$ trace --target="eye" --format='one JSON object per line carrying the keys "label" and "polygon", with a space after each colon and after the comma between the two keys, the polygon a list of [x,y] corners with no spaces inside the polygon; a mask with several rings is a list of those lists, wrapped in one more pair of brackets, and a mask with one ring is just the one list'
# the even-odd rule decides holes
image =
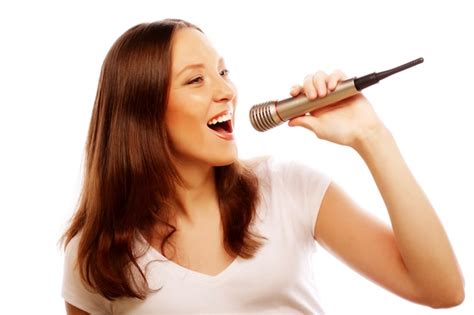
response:
{"label": "eye", "polygon": [[202,81],[204,79],[200,76],[198,77],[197,77],[188,82],[188,84],[198,83]]}
{"label": "eye", "polygon": [[224,76],[228,76],[229,72],[229,70],[228,69],[224,69],[220,71],[220,75]]}

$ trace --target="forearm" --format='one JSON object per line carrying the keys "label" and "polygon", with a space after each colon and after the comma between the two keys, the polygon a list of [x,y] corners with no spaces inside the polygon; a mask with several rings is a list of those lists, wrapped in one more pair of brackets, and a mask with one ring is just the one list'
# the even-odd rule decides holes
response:
{"label": "forearm", "polygon": [[417,183],[403,159],[394,139],[389,131],[384,126],[371,133],[360,138],[354,148],[360,155],[366,163],[375,181],[387,208],[401,256],[408,272],[416,285],[426,294],[428,299],[436,299],[441,295],[463,295],[463,279],[454,254],[446,234],[431,204],[421,188]]}

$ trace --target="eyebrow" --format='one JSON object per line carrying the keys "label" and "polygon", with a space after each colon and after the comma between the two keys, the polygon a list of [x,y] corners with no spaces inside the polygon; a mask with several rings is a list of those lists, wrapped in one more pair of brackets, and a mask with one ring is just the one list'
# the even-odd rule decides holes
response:
{"label": "eyebrow", "polygon": [[[197,63],[199,64],[191,64],[186,66],[182,69],[180,70],[176,76],[177,77],[178,77],[184,72],[187,70],[197,68],[203,68],[206,66],[202,63]],[[224,59],[221,57],[220,56],[218,63],[218,64],[222,64],[224,63]]]}

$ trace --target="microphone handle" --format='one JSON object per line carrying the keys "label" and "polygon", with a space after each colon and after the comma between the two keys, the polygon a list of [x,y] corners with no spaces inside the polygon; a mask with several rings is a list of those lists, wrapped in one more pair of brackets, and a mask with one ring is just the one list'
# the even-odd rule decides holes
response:
{"label": "microphone handle", "polygon": [[250,110],[250,121],[255,129],[262,132],[275,127],[291,119],[320,108],[347,98],[359,93],[355,85],[354,80],[357,78],[352,78],[340,82],[337,86],[336,89],[325,96],[311,101],[303,94],[296,97],[293,97],[279,101],[272,101],[255,105]]}
{"label": "microphone handle", "polygon": [[304,114],[334,103],[359,93],[354,84],[354,78],[352,78],[339,83],[335,90],[323,97],[311,101],[304,95],[300,95],[294,98],[290,98],[276,102],[275,105],[275,109],[282,120],[286,121]]}

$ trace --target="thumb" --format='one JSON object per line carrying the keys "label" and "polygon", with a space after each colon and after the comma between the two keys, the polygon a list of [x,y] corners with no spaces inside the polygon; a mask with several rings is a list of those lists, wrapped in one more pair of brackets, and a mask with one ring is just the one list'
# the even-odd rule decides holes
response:
{"label": "thumb", "polygon": [[307,129],[314,132],[318,124],[318,120],[316,117],[309,115],[305,116],[302,116],[291,119],[288,123],[288,126],[292,127],[299,126]]}

